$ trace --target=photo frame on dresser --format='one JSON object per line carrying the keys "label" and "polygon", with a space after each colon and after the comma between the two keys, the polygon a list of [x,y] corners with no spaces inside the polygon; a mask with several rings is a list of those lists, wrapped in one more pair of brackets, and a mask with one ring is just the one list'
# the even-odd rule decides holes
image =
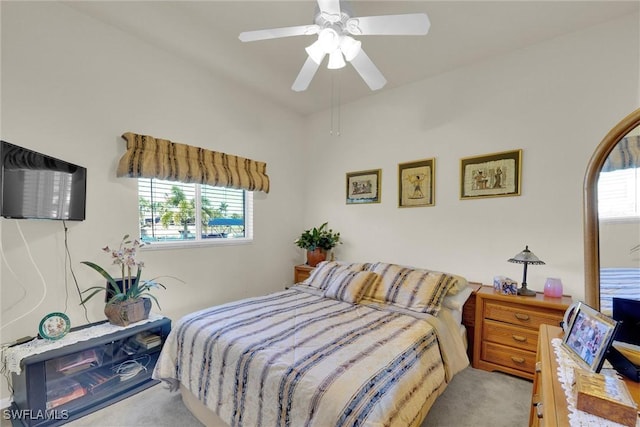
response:
{"label": "photo frame on dresser", "polygon": [[562,346],[568,351],[571,356],[581,367],[597,373],[601,370],[603,364],[608,351],[613,341],[618,325],[617,321],[585,304],[581,301],[575,309],[570,325],[563,339]]}

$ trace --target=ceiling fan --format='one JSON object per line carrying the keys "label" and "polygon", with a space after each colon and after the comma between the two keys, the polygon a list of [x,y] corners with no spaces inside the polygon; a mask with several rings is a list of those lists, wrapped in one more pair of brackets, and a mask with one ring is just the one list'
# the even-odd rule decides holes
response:
{"label": "ceiling fan", "polygon": [[238,38],[244,42],[303,35],[318,35],[317,40],[305,49],[308,56],[291,88],[295,91],[303,91],[307,89],[325,56],[329,54],[328,69],[339,69],[346,65],[345,60],[353,66],[371,90],[381,89],[387,82],[385,78],[361,47],[362,43],[350,36],[371,35],[426,35],[430,27],[428,16],[424,13],[359,17],[353,17],[349,8],[338,0],[317,0],[318,7],[314,19],[315,24],[242,32]]}

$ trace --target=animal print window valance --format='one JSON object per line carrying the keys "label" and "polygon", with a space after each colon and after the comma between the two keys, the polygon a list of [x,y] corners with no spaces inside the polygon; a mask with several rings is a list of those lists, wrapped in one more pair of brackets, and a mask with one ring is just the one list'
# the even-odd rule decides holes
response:
{"label": "animal print window valance", "polygon": [[640,136],[629,136],[620,140],[613,149],[607,158],[602,168],[602,172],[607,172],[620,169],[636,168],[640,167]]}
{"label": "animal print window valance", "polygon": [[117,177],[153,178],[183,182],[206,184],[215,186],[257,191],[269,192],[269,178],[266,173],[266,163],[223,153],[147,136],[128,132],[121,136],[127,141],[127,150],[118,163]]}

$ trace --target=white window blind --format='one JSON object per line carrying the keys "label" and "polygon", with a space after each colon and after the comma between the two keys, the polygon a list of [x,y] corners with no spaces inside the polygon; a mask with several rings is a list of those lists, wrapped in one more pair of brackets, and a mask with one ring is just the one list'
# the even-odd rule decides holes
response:
{"label": "white window blind", "polygon": [[603,219],[627,219],[640,218],[640,174],[638,168],[628,168],[605,172],[601,172],[598,181],[598,209],[599,217]]}
{"label": "white window blind", "polygon": [[150,244],[161,243],[187,244],[194,242],[209,242],[214,243],[228,239],[252,239],[252,193],[244,190],[198,184],[143,178],[138,178],[140,240]]}

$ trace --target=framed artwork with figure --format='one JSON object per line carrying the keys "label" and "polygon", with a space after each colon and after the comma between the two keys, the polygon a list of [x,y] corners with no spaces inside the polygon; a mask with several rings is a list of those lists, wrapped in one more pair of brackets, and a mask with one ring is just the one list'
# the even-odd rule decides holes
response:
{"label": "framed artwork with figure", "polygon": [[492,197],[519,196],[521,191],[521,175],[522,149],[478,156],[462,158],[460,165],[460,199],[466,199]]}
{"label": "framed artwork with figure", "polygon": [[380,203],[381,199],[381,169],[377,169],[371,170],[353,172],[346,173],[346,204],[353,204]]}
{"label": "framed artwork with figure", "polygon": [[435,196],[434,192],[435,186],[435,158],[426,159],[403,163],[398,164],[398,207],[414,207],[435,206]]}

